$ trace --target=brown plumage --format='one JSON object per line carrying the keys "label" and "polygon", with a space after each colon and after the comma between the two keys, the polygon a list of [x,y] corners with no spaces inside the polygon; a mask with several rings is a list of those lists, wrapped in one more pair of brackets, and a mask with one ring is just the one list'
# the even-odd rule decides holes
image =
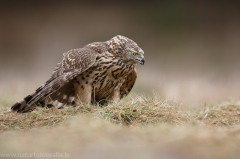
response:
{"label": "brown plumage", "polygon": [[123,36],[118,35],[105,42],[95,42],[78,49],[73,49],[63,54],[63,60],[59,63],[57,65],[53,72],[52,76],[40,87],[34,92],[12,106],[11,110],[22,113],[32,111],[37,106],[53,107],[60,108],[70,106],[76,106],[86,102],[86,104],[95,103],[104,104],[110,102],[117,102],[130,92],[134,84],[137,77],[136,66],[137,63],[144,64],[145,60],[143,56],[144,52],[135,42]]}

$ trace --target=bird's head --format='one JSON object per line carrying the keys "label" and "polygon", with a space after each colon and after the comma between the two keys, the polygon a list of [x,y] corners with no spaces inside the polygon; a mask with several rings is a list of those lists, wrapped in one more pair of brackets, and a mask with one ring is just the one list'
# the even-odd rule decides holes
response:
{"label": "bird's head", "polygon": [[142,65],[144,65],[145,61],[144,55],[144,51],[132,40],[126,37],[119,35],[118,35],[107,41],[107,43],[109,47],[109,52],[110,52],[123,59],[123,61],[131,63],[133,63],[133,64],[138,62],[139,63]]}

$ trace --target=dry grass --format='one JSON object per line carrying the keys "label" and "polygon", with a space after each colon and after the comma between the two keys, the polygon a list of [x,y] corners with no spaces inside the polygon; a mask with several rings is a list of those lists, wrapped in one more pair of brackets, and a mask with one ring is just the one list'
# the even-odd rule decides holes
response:
{"label": "dry grass", "polygon": [[240,104],[237,102],[232,102],[195,109],[186,108],[173,101],[164,101],[156,97],[152,97],[138,96],[131,100],[105,107],[85,106],[76,108],[60,109],[46,109],[40,108],[30,113],[23,114],[19,114],[7,111],[7,107],[2,107],[0,114],[0,152],[16,153],[21,152],[68,152],[72,158],[154,158],[182,158],[186,159],[195,158],[237,158],[240,154],[239,148],[240,138]]}

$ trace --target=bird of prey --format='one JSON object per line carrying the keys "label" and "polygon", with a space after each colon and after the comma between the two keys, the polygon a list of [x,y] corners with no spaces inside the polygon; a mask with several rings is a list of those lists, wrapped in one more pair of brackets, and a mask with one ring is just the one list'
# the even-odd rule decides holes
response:
{"label": "bird of prey", "polygon": [[117,102],[124,97],[129,94],[136,80],[137,76],[136,67],[137,63],[144,65],[145,61],[144,52],[134,41],[126,37],[118,35],[105,42],[93,42],[81,48],[69,50],[63,54],[63,59],[55,68],[50,78],[40,87],[34,92],[12,106],[11,109],[16,112],[23,113],[32,111],[37,106],[51,107],[62,108],[70,106],[78,106],[82,104],[97,104],[103,105],[112,102]]}

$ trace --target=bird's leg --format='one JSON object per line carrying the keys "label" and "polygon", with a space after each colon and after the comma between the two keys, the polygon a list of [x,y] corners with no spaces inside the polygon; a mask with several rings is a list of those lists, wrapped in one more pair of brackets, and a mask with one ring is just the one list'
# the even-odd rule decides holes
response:
{"label": "bird's leg", "polygon": [[90,104],[91,100],[92,87],[89,83],[88,85],[78,85],[76,86],[75,95],[75,99],[76,105],[80,105],[79,106],[82,104]]}
{"label": "bird's leg", "polygon": [[111,95],[109,99],[110,101],[110,103],[116,103],[120,101],[120,88],[116,89],[115,88]]}

